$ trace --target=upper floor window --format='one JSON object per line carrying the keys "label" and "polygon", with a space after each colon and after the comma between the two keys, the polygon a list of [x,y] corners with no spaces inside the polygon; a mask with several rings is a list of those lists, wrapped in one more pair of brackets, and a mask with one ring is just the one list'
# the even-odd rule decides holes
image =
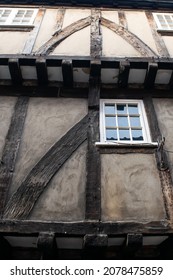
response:
{"label": "upper floor window", "polygon": [[38,9],[32,9],[14,8],[0,8],[0,26],[29,26],[33,24],[35,18],[38,11]]}
{"label": "upper floor window", "polygon": [[154,18],[156,22],[158,29],[158,30],[163,31],[173,31],[173,14],[165,13],[153,13]]}
{"label": "upper floor window", "polygon": [[101,106],[100,111],[101,115],[100,118],[100,122],[101,142],[110,142],[114,143],[118,142],[127,143],[151,143],[151,141],[148,124],[143,103],[143,100],[111,100],[101,100]]}

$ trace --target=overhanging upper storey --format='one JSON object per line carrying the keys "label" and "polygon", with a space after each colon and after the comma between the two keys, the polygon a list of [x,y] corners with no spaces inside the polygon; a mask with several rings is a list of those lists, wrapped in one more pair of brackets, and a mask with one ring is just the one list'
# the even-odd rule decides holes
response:
{"label": "overhanging upper storey", "polygon": [[25,4],[34,5],[48,5],[52,6],[53,5],[74,6],[83,6],[110,7],[126,8],[143,9],[172,9],[173,7],[173,1],[171,0],[74,0],[76,1],[70,0],[0,0],[0,4],[18,4],[23,5],[21,4],[27,5]]}

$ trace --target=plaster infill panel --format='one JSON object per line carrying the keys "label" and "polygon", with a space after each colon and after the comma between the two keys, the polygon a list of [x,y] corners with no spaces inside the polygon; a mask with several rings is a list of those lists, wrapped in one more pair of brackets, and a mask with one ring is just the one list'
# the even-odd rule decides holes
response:
{"label": "plaster infill panel", "polygon": [[173,44],[173,36],[162,36],[164,42],[166,46],[170,56],[173,57],[173,46],[172,48]]}
{"label": "plaster infill panel", "polygon": [[56,9],[46,9],[40,28],[36,41],[34,46],[33,51],[37,51],[44,43],[51,39],[53,34],[56,30],[57,22],[57,16],[58,10]]}
{"label": "plaster infill panel", "polygon": [[166,98],[162,99],[158,98],[159,99],[153,99],[153,101],[155,109],[157,116],[158,121],[162,136],[165,138],[165,144],[164,148],[171,152],[167,152],[167,155],[170,162],[170,169],[172,177],[173,180],[173,140],[172,142],[173,136],[173,99],[170,99]]}
{"label": "plaster infill panel", "polygon": [[89,56],[90,54],[90,27],[87,27],[83,29],[72,34],[71,36],[67,37],[64,41],[59,44],[51,54],[52,55],[63,55],[82,56]]}
{"label": "plaster infill panel", "polygon": [[3,54],[13,54],[22,53],[23,48],[27,39],[29,35],[29,32],[23,32],[11,31],[13,32],[8,31],[4,31],[0,33],[0,43],[1,41],[0,48],[0,53]]}
{"label": "plaster infill panel", "polygon": [[[141,56],[139,52],[138,52],[127,42],[122,38],[116,34],[111,30],[103,26],[102,25],[102,29],[103,43],[102,44],[103,50],[102,49],[103,56],[113,57],[111,56],[120,57],[139,57]],[[111,45],[110,43],[111,41]]]}
{"label": "plaster infill panel", "polygon": [[105,10],[101,11],[102,18],[103,17],[111,21],[117,23],[115,24],[119,24],[119,19],[118,12],[116,11],[106,11]]}
{"label": "plaster infill panel", "polygon": [[102,176],[101,180],[102,206],[102,220],[107,221],[121,221],[125,220],[142,222],[143,221],[161,220],[165,218],[165,213],[160,182],[155,160],[154,155],[136,154],[117,155],[112,155],[102,155],[101,160]]}
{"label": "plaster infill panel", "polygon": [[54,177],[48,186],[39,199],[34,208],[31,214],[30,219],[35,220],[44,220],[67,221],[84,220],[85,210],[85,196],[86,174],[86,152],[87,146],[85,142],[78,149],[68,160]]}
{"label": "plaster infill panel", "polygon": [[153,38],[152,35],[151,29],[146,16],[144,12],[126,11],[125,13],[127,21],[128,30],[135,34],[137,36],[146,44],[156,53],[158,54],[156,46]]}
{"label": "plaster infill panel", "polygon": [[81,19],[83,19],[91,15],[91,10],[87,9],[66,9],[64,19],[62,28],[64,28]]}
{"label": "plaster infill panel", "polygon": [[64,134],[78,122],[87,114],[87,101],[83,99],[59,98],[30,98],[26,119],[24,127],[22,140],[18,158],[13,179],[12,186],[10,190],[10,195],[18,188],[23,180],[34,166],[43,156],[50,148],[53,144],[57,142]]}
{"label": "plaster infill panel", "polygon": [[1,158],[4,145],[5,145],[6,136],[8,132],[9,127],[11,122],[11,118],[14,111],[14,107],[17,100],[17,98],[13,97],[0,96],[0,158]]}

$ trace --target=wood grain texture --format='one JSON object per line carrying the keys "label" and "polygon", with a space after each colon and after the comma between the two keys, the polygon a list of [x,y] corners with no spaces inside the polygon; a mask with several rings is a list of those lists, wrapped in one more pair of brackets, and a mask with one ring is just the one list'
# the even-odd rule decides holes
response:
{"label": "wood grain texture", "polygon": [[101,15],[101,11],[97,9],[92,9],[91,12],[91,31],[90,35],[91,39],[90,52],[91,60],[94,59],[99,59],[102,53],[102,38],[100,22]]}
{"label": "wood grain texture", "polygon": [[113,22],[102,17],[101,18],[101,24],[114,32],[125,40],[132,46],[136,49],[135,50],[139,52],[142,56],[147,57],[156,57],[157,55],[149,46],[144,43],[141,39],[131,32],[122,26],[119,25]]}
{"label": "wood grain texture", "polygon": [[51,179],[62,166],[69,158],[78,147],[85,141],[87,137],[88,116],[87,114],[84,118],[73,127],[57,142],[53,145],[50,149],[40,160],[34,167],[22,183],[17,190],[12,196],[7,205],[4,214],[4,218],[13,219],[26,219],[29,215],[36,202],[48,184]]}
{"label": "wood grain texture", "polygon": [[127,29],[128,25],[127,24],[126,15],[125,17],[125,12],[121,10],[122,11],[118,11],[119,23],[120,25]]}
{"label": "wood grain texture", "polygon": [[95,219],[99,220],[101,217],[101,186],[100,188],[101,182],[101,163],[99,151],[97,149],[95,145],[95,142],[99,141],[99,113],[98,109],[89,109],[89,115],[88,136],[88,142],[87,163],[87,174],[86,195],[86,210],[85,215],[86,219]]}
{"label": "wood grain texture", "polygon": [[71,35],[80,30],[90,25],[91,19],[90,17],[86,17],[88,18],[81,19],[70,25],[61,30],[59,33],[55,33],[55,35],[38,49],[35,53],[36,54],[48,55],[50,53],[64,40]]}
{"label": "wood grain texture", "polygon": [[34,221],[28,220],[30,221],[14,220],[0,220],[0,233],[4,234],[10,232],[11,235],[22,235],[26,234],[31,235],[38,235],[39,232],[54,232],[56,236],[60,234],[67,237],[71,235],[74,236],[80,236],[88,234],[100,234],[115,235],[113,236],[130,233],[156,234],[173,234],[173,227],[171,227],[167,220],[149,222],[144,223],[134,222],[102,222],[88,221],[82,222],[84,221],[78,222],[60,222],[52,221],[48,222],[42,221]]}
{"label": "wood grain texture", "polygon": [[2,215],[7,196],[8,190],[10,186],[13,175],[13,174],[15,167],[16,160],[18,153],[20,145],[23,129],[25,119],[27,111],[28,105],[28,97],[19,97],[16,103],[12,117],[11,122],[6,139],[5,145],[2,153],[2,157],[0,165],[0,211],[1,215]]}

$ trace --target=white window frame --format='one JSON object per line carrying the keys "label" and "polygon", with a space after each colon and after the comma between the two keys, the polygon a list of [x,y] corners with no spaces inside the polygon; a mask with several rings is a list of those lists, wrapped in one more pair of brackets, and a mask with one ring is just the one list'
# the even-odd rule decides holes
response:
{"label": "white window frame", "polygon": [[[21,27],[24,26],[32,26],[36,17],[37,13],[38,13],[38,9],[22,8],[8,8],[2,7],[4,8],[0,8],[0,10],[6,11],[5,10],[11,11],[7,19],[4,23],[2,22],[0,22],[0,27],[7,26],[13,27],[18,26],[16,27],[21,26]],[[12,21],[15,19],[15,18],[19,10],[26,11],[33,11],[33,14],[30,19],[29,22],[25,22],[23,23],[21,22],[17,23]]]}
{"label": "white window frame", "polygon": [[[116,144],[155,144],[157,143],[152,143],[150,134],[149,127],[145,110],[144,105],[142,100],[138,100],[134,99],[135,100],[129,99],[102,99],[100,102],[100,139],[101,143]],[[121,140],[110,141],[106,140],[106,134],[105,115],[105,104],[137,104],[140,117],[141,126],[143,135],[143,140],[140,141],[130,140],[125,141]],[[128,117],[129,119],[129,114]]]}
{"label": "white window frame", "polygon": [[[169,13],[153,13],[153,16],[157,25],[157,30],[160,31],[164,31],[173,32],[173,27],[170,27],[165,17],[166,16],[171,16],[172,20],[172,24],[173,22],[173,14]],[[158,17],[159,15],[163,16],[164,19],[167,26],[167,28],[163,28],[163,27],[160,22]]]}

